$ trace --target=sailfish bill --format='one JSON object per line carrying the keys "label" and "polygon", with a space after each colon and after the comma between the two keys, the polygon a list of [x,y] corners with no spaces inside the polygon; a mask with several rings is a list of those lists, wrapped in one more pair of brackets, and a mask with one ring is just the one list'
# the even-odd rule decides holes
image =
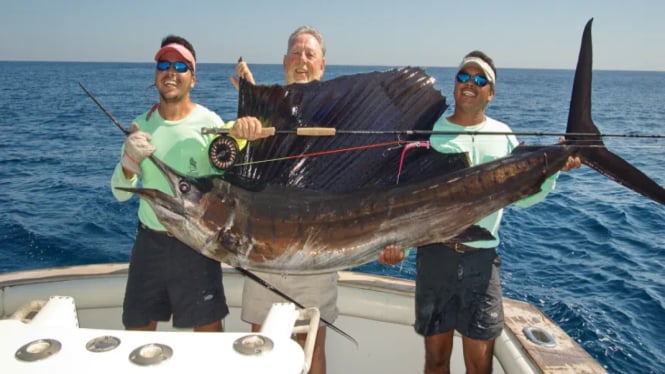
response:
{"label": "sailfish bill", "polygon": [[[452,240],[468,233],[481,218],[516,201],[538,192],[544,180],[561,169],[570,156],[580,156],[583,162],[621,184],[661,204],[665,204],[665,190],[643,173],[604,147],[600,134],[591,118],[591,79],[592,73],[591,24],[590,20],[585,28],[575,77],[565,143],[548,146],[520,146],[510,156],[487,163],[454,171],[445,170],[427,178],[389,186],[378,183],[366,183],[365,187],[338,191],[302,188],[298,176],[271,170],[261,170],[265,175],[288,176],[270,179],[259,189],[249,189],[229,182],[233,178],[215,177],[191,179],[179,174],[156,158],[150,158],[168,178],[173,189],[173,195],[152,189],[122,188],[139,195],[151,205],[160,221],[177,238],[204,255],[237,267],[268,272],[300,274],[328,272],[360,265],[376,259],[378,254],[386,245],[395,244],[405,248]],[[302,96],[303,92],[291,87],[249,87],[245,85],[241,96],[252,90],[260,91],[270,102],[256,103],[258,116],[264,110],[294,92]],[[333,97],[362,97],[363,93],[348,85],[349,80],[338,81],[334,79],[319,87]],[[409,114],[415,123],[424,118],[417,126],[432,126],[434,122],[430,116],[442,110],[424,106],[419,112]],[[280,142],[251,143],[249,152],[255,151],[278,150]],[[432,91],[432,87],[425,85],[414,89],[416,94]],[[399,95],[388,95],[399,104],[409,98]],[[243,114],[252,115],[252,108],[242,108]],[[371,79],[382,80],[385,76],[378,74]],[[598,147],[588,147],[590,139]],[[590,138],[580,133],[597,134]],[[290,142],[297,146],[298,139]]]}

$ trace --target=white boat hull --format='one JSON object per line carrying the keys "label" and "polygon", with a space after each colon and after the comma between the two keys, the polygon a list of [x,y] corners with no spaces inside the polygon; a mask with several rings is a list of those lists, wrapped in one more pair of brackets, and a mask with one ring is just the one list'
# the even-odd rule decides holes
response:
{"label": "white boat hull", "polygon": [[[0,367],[16,369],[8,372],[36,372],[92,369],[98,372],[142,372],[159,369],[163,372],[179,371],[194,364],[205,368],[218,367],[226,373],[246,373],[267,371],[289,373],[302,371],[304,353],[293,341],[284,342],[278,338],[275,347],[281,350],[269,359],[264,355],[252,362],[258,366],[252,367],[244,357],[236,355],[232,348],[233,342],[250,333],[249,325],[240,320],[243,276],[232,268],[224,267],[224,286],[231,313],[224,321],[226,334],[196,333],[174,329],[169,323],[159,323],[158,332],[125,331],[121,323],[122,304],[127,274],[127,264],[104,264],[0,274],[1,306]],[[414,317],[413,281],[355,272],[340,272],[338,303],[340,316],[334,324],[358,340],[358,347],[330,330],[327,335],[327,364],[329,373],[406,373],[421,372],[424,364],[423,339],[414,332],[412,325]],[[494,373],[605,373],[604,369],[561,329],[532,305],[514,300],[504,299],[506,327],[495,345]],[[78,326],[57,327],[7,320],[18,310],[36,300],[47,300],[53,295],[73,297]],[[62,340],[61,352],[48,358],[31,362],[23,362],[15,357],[18,350],[25,344],[35,339],[50,338]],[[164,344],[173,350],[171,357],[157,365],[141,366],[129,360],[130,353],[139,346],[151,343]],[[85,343],[96,336],[117,336],[122,342],[113,352],[93,353],[86,351]],[[452,362],[452,372],[464,372],[460,337],[456,337]],[[528,334],[535,336],[540,344],[529,341]],[[288,363],[279,364],[278,355]],[[535,333],[525,332],[524,328],[532,328]],[[551,339],[555,346],[547,346]]]}

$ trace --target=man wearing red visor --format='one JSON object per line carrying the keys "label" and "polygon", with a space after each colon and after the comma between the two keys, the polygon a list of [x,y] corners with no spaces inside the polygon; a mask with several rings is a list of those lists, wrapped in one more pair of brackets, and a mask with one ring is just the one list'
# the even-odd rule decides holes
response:
{"label": "man wearing red visor", "polygon": [[[171,194],[167,179],[147,157],[152,154],[180,173],[192,178],[221,173],[210,164],[208,149],[214,135],[201,134],[202,127],[227,127],[219,115],[191,100],[190,92],[196,83],[196,55],[193,46],[184,38],[171,35],[164,38],[154,58],[156,63],[154,83],[159,96],[159,102],[132,122],[130,132],[121,150],[121,158],[112,175],[112,192],[118,201],[128,201],[133,193],[119,190],[114,187],[136,187],[139,183],[145,188],[153,188]],[[172,319],[174,328],[192,328],[196,331],[223,331],[222,319],[229,313],[224,293],[220,263],[197,253],[168,233],[146,201],[140,198],[138,212],[139,224],[131,256],[123,310],[123,324],[129,330],[156,330],[157,322]],[[255,117],[244,117],[236,122],[259,122]]]}

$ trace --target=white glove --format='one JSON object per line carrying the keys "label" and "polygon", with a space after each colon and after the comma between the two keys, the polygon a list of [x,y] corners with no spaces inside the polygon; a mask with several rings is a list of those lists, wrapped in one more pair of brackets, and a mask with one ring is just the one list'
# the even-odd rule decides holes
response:
{"label": "white glove", "polygon": [[125,141],[125,146],[123,155],[121,159],[121,165],[126,169],[137,175],[140,174],[140,166],[141,161],[152,154],[156,148],[148,142],[151,140],[150,134],[140,131],[136,123],[132,123],[130,130],[130,132]]}

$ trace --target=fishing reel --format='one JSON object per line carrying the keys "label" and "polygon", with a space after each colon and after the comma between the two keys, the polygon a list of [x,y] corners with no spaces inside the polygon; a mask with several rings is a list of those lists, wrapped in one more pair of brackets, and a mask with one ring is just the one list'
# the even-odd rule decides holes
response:
{"label": "fishing reel", "polygon": [[235,139],[226,135],[220,135],[211,142],[208,153],[212,165],[219,170],[226,170],[233,166],[239,152],[239,147]]}

